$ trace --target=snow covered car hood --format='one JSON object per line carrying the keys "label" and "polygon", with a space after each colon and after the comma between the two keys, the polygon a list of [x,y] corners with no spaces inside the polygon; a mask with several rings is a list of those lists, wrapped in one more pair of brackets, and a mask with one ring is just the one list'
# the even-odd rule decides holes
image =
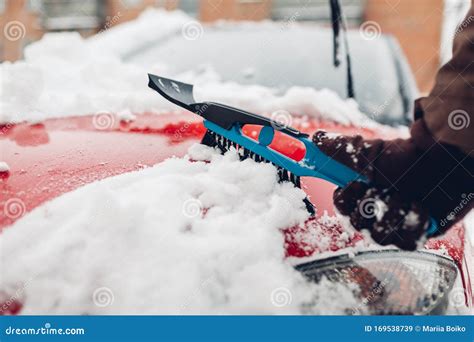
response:
{"label": "snow covered car hood", "polygon": [[[308,217],[302,201],[306,193],[288,184],[279,184],[273,166],[248,161],[240,162],[233,153],[223,156],[198,144],[183,158],[174,158],[155,164],[172,155],[183,156],[204,132],[200,120],[189,114],[158,114],[140,115],[130,122],[108,115],[46,120],[42,123],[5,126],[0,142],[10,169],[0,184],[4,209],[1,224],[5,227],[0,237],[2,263],[16,265],[2,272],[0,299],[10,303],[8,312],[25,314],[54,313],[104,314],[109,313],[189,314],[196,313],[264,313],[293,314],[305,312],[320,313],[344,314],[354,308],[363,313],[357,287],[337,286],[329,282],[309,283],[291,266],[311,257],[347,248],[353,251],[369,246],[360,234],[341,224],[332,213],[331,193],[334,187],[303,179],[320,215],[316,220],[305,221]],[[431,240],[431,245],[463,259],[463,244],[463,229],[452,229],[453,239]],[[310,131],[320,128],[349,133],[355,128],[338,124],[296,119],[297,127]],[[366,128],[356,131],[372,137],[377,132]],[[290,154],[299,154],[298,148],[283,144]]]}

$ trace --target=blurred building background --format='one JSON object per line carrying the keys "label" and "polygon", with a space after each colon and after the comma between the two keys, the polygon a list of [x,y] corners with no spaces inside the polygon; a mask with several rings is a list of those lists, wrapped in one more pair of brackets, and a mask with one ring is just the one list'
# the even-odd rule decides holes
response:
{"label": "blurred building background", "polygon": [[[13,61],[21,58],[23,47],[29,43],[38,39],[46,32],[65,31],[78,31],[84,36],[88,36],[110,27],[135,18],[148,6],[161,7],[169,10],[180,9],[204,22],[214,21],[220,19],[245,20],[287,20],[291,18],[300,21],[311,21],[329,25],[329,9],[328,0],[83,0],[79,1],[69,0],[0,0],[0,27],[4,33],[9,23],[19,21],[25,26],[24,35],[14,40],[4,38],[5,34],[1,35],[0,46],[0,61]],[[469,5],[471,0],[341,0],[349,25],[355,28],[366,22],[374,22],[381,28],[382,32],[396,35],[408,59],[421,91],[428,91],[432,85],[435,73],[442,62],[449,58],[451,41],[457,24]]]}

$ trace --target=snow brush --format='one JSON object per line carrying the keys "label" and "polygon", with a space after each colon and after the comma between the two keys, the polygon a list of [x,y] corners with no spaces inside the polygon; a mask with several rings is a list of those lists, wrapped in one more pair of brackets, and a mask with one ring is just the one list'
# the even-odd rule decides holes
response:
{"label": "snow brush", "polygon": [[[193,85],[184,83],[154,75],[148,73],[149,79],[148,86],[156,91],[169,101],[204,118],[203,124],[207,129],[201,143],[205,145],[219,148],[223,153],[233,148],[238,152],[241,160],[250,158],[258,162],[265,162],[273,164],[277,169],[279,180],[292,182],[296,187],[301,188],[300,178],[304,176],[314,177],[326,180],[340,187],[344,187],[353,181],[370,182],[366,177],[343,164],[333,159],[321,151],[311,140],[308,134],[301,132],[294,128],[282,125],[272,119],[225,105],[213,102],[196,102],[193,95]],[[305,155],[300,161],[296,161],[269,147],[275,135],[275,129],[301,142],[305,148]],[[242,129],[244,125],[255,125],[262,126],[257,141],[244,135]],[[432,218],[427,234],[432,235],[437,229],[436,222]],[[306,197],[305,202],[307,209],[311,215],[315,214],[314,206]]]}

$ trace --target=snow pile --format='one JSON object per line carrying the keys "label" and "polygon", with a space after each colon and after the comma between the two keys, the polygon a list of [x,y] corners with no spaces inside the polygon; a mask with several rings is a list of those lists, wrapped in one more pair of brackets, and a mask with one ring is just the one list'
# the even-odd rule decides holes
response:
{"label": "snow pile", "polygon": [[122,57],[136,50],[140,50],[155,42],[161,38],[177,32],[181,32],[183,26],[194,20],[182,11],[172,11],[172,12],[154,8],[148,8],[135,20],[123,23],[103,31],[89,39],[89,44],[100,51]]}
{"label": "snow pile", "polygon": [[136,66],[123,64],[117,56],[95,50],[82,38],[76,33],[47,34],[40,42],[28,46],[25,50],[25,61],[14,63],[3,63],[0,68],[0,76],[2,80],[2,88],[0,92],[0,121],[7,122],[15,122],[24,120],[37,121],[52,117],[92,114],[101,111],[117,112],[128,109],[134,112],[142,112],[151,108],[167,108],[164,101],[147,89],[147,73]]}
{"label": "snow pile", "polygon": [[[166,76],[166,68],[158,59],[155,66],[150,69],[124,62],[120,59],[128,53],[142,49],[149,43],[172,33],[181,32],[182,28],[193,19],[180,12],[166,12],[156,9],[151,9],[144,12],[137,20],[113,27],[89,39],[84,39],[76,33],[60,33],[48,34],[40,41],[30,45],[25,50],[25,60],[14,63],[5,62],[0,65],[0,122],[38,121],[53,117],[62,117],[76,115],[87,115],[105,111],[115,112],[129,111],[135,114],[146,112],[159,113],[163,111],[177,108],[148,87],[147,73],[154,73]],[[329,90],[317,91],[311,88],[293,87],[282,95],[278,95],[275,90],[259,86],[247,86],[219,81],[219,76],[210,68],[203,73],[195,74],[189,72],[183,75],[170,75],[179,80],[198,84],[196,96],[197,100],[215,101],[268,115],[273,112],[283,110],[295,115],[305,115],[328,119],[347,124],[351,123],[366,126],[375,124],[359,111],[355,101],[340,99],[336,93]]]}
{"label": "snow pile", "polygon": [[352,99],[342,99],[334,92],[328,89],[317,90],[307,87],[299,87],[295,86],[290,88],[283,94],[279,95],[272,89],[261,86],[245,86],[230,82],[221,83],[213,82],[204,83],[196,82],[200,87],[196,87],[196,100],[220,102],[250,111],[269,114],[274,113],[277,117],[280,112],[288,112],[288,114],[300,116],[305,115],[312,117],[334,121],[347,125],[352,124],[358,126],[373,127],[380,126],[358,110],[358,104]]}
{"label": "snow pile", "polygon": [[0,161],[0,172],[6,172],[10,171],[10,167],[9,166],[6,162]]}
{"label": "snow pile", "polygon": [[[207,147],[197,145],[192,152],[192,160],[208,159],[212,162],[192,161],[188,159],[170,159],[151,168],[94,183],[62,196],[36,209],[0,234],[0,252],[4,266],[0,283],[0,293],[9,295],[17,293],[24,306],[21,314],[252,314],[342,313],[357,305],[353,289],[342,287],[338,288],[328,282],[317,284],[308,283],[284,258],[284,241],[281,229],[301,223],[308,217],[303,202],[304,192],[288,183],[279,184],[274,166],[248,160],[240,162],[236,153],[231,151],[224,156]],[[329,292],[332,298],[330,306],[325,299]]]}

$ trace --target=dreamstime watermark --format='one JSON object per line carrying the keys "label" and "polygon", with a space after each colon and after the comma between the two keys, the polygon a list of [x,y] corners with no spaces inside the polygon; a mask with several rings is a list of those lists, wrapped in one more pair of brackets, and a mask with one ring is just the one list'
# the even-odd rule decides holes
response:
{"label": "dreamstime watermark", "polygon": [[180,126],[180,128],[174,132],[173,136],[174,140],[181,140],[185,134],[185,133],[189,128],[190,126],[188,122],[187,122]]}
{"label": "dreamstime watermark", "polygon": [[382,211],[382,207],[380,202],[373,198],[367,198],[359,202],[358,207],[359,212],[361,216],[367,219],[370,219],[375,217],[379,215]]}
{"label": "dreamstime watermark", "polygon": [[448,124],[450,128],[457,131],[469,127],[470,123],[470,117],[468,113],[464,110],[459,109],[452,111],[448,116]]}
{"label": "dreamstime watermark", "polygon": [[206,103],[203,105],[197,105],[195,106],[196,112],[194,112],[200,116],[206,112],[209,107],[210,106]]}
{"label": "dreamstime watermark", "polygon": [[352,308],[352,311],[351,309],[353,315],[359,314],[361,310],[362,309],[367,306],[374,302],[379,298],[388,282],[388,281],[389,280],[385,279],[384,280],[380,282],[370,291],[368,295],[363,298],[358,306]]}
{"label": "dreamstime watermark", "polygon": [[458,35],[460,33],[465,29],[473,22],[474,22],[474,16],[471,15],[462,22],[457,28],[454,33],[454,36]]}
{"label": "dreamstime watermark", "polygon": [[14,294],[9,297],[5,302],[4,300],[0,309],[0,313],[6,314],[9,310],[10,309],[19,302],[26,290],[34,279],[36,278],[38,274],[34,274],[34,275],[30,277],[27,281],[25,281],[21,287],[17,288],[17,289]]}
{"label": "dreamstime watermark", "polygon": [[[180,305],[178,310],[179,314],[185,313],[188,309],[193,300],[199,300],[201,295],[206,294],[206,289],[209,289],[210,287],[217,286],[218,287],[224,284],[219,280],[218,271],[216,269],[217,273],[211,275],[205,279],[188,295],[185,298],[182,305]],[[220,264],[230,265],[234,264],[234,259],[236,259],[238,255],[234,252],[232,252],[219,257]]]}
{"label": "dreamstime watermark", "polygon": [[182,207],[182,211],[183,215],[189,218],[194,218],[200,216],[202,212],[203,208],[202,204],[200,200],[193,198],[192,198],[185,200]]}
{"label": "dreamstime watermark", "polygon": [[[181,140],[183,138],[190,127],[190,126],[189,122],[186,122],[176,130],[173,135],[173,140],[177,141]],[[205,113],[209,107],[208,103],[203,105],[196,105],[195,108],[195,113],[199,115],[200,116]]]}
{"label": "dreamstime watermark", "polygon": [[364,40],[374,40],[380,37],[382,31],[380,26],[377,22],[373,21],[364,21],[359,28],[359,33]]}
{"label": "dreamstime watermark", "polygon": [[214,275],[209,277],[200,283],[198,287],[188,296],[186,298],[184,302],[180,307],[179,310],[179,314],[183,314],[188,308],[191,301],[199,296],[204,290],[206,288],[212,285],[213,284],[217,283],[217,279]]}
{"label": "dreamstime watermark", "polygon": [[282,31],[288,29],[289,27],[290,26],[295,23],[300,15],[300,14],[297,10],[295,13],[290,16],[286,17],[282,24],[281,25],[281,29]]}
{"label": "dreamstime watermark", "polygon": [[45,323],[43,327],[35,328],[17,328],[10,326],[5,329],[5,334],[8,335],[85,335],[85,328],[53,328],[50,323]]}
{"label": "dreamstime watermark", "polygon": [[192,21],[188,22],[182,26],[182,36],[187,40],[191,40],[193,41],[198,39],[201,38],[204,32],[203,26],[197,21]]}
{"label": "dreamstime watermark", "polygon": [[288,288],[284,287],[280,287],[275,289],[271,292],[271,294],[270,299],[272,304],[276,307],[283,307],[291,304],[292,300],[292,294],[290,290]]}
{"label": "dreamstime watermark", "polygon": [[106,307],[112,305],[114,301],[114,296],[113,292],[110,288],[106,287],[99,287],[93,292],[92,299],[94,304],[99,307]]}
{"label": "dreamstime watermark", "polygon": [[106,31],[113,26],[119,22],[121,17],[122,17],[122,14],[119,10],[116,14],[106,21],[101,30],[99,30],[97,34],[100,34]]}
{"label": "dreamstime watermark", "polygon": [[460,287],[457,287],[452,290],[449,295],[449,301],[450,305],[457,308],[458,307],[462,307],[466,305],[466,298],[467,294],[464,288]]}
{"label": "dreamstime watermark", "polygon": [[94,114],[92,119],[92,123],[95,129],[100,130],[106,130],[110,129],[114,127],[116,122],[116,118],[114,114],[107,111],[100,111],[95,114]]}
{"label": "dreamstime watermark", "polygon": [[462,194],[461,196],[461,200],[458,205],[454,208],[452,210],[447,216],[440,221],[440,225],[443,227],[446,226],[449,222],[453,221],[462,210],[471,202],[474,197],[474,193],[470,193],[466,194]]}
{"label": "dreamstime watermark", "polygon": [[375,108],[372,112],[372,116],[371,118],[375,120],[375,118],[385,113],[386,110],[393,102],[396,98],[397,99],[400,95],[398,88],[396,91],[390,93],[390,96],[386,97],[384,101]]}
{"label": "dreamstime watermark", "polygon": [[13,122],[5,122],[1,124],[0,125],[0,135],[6,134],[9,130],[15,126],[15,123]]}
{"label": "dreamstime watermark", "polygon": [[288,111],[284,110],[278,110],[273,112],[272,111],[271,118],[273,122],[272,123],[272,127],[277,130],[281,130],[292,126],[293,119],[291,115]]}
{"label": "dreamstime watermark", "polygon": [[25,26],[22,22],[15,20],[14,21],[10,21],[5,24],[3,32],[6,39],[13,42],[24,38],[26,34],[26,30]]}
{"label": "dreamstime watermark", "polygon": [[26,207],[24,203],[21,199],[17,198],[10,198],[5,202],[3,210],[5,216],[11,219],[17,219],[24,215],[26,211]]}

